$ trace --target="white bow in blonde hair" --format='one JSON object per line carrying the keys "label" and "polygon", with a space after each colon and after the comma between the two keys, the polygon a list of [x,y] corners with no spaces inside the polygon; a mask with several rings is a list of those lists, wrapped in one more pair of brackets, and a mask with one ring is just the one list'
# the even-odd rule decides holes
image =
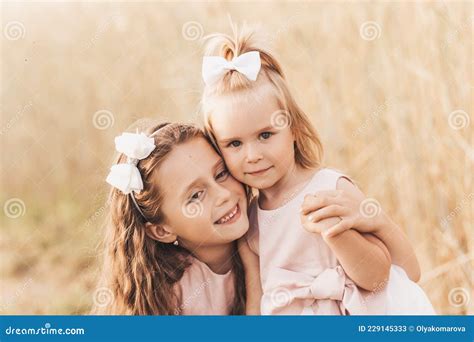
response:
{"label": "white bow in blonde hair", "polygon": [[218,56],[207,56],[203,57],[202,72],[202,76],[206,85],[212,84],[222,78],[225,73],[230,70],[235,70],[246,76],[249,80],[255,81],[261,68],[261,64],[260,53],[257,51],[251,51],[233,58],[231,62],[222,57]]}

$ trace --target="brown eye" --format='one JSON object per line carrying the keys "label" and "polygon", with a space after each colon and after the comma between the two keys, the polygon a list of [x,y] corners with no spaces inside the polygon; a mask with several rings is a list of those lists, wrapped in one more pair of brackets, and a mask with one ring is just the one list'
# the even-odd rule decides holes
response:
{"label": "brown eye", "polygon": [[225,169],[219,173],[216,177],[217,180],[222,179],[227,177],[229,173],[227,169]]}
{"label": "brown eye", "polygon": [[193,193],[190,199],[192,201],[198,200],[201,196],[201,195],[203,192],[204,191],[199,191],[194,193]]}

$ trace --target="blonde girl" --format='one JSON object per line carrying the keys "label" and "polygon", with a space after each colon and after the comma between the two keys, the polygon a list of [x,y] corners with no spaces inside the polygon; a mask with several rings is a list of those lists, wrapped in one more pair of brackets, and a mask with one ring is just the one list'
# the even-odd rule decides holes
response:
{"label": "blonde girl", "polygon": [[377,216],[365,215],[359,208],[366,199],[364,195],[345,174],[322,166],[323,148],[318,135],[307,116],[298,105],[291,94],[281,67],[255,31],[244,26],[240,29],[233,26],[233,36],[217,33],[206,37],[206,48],[202,71],[205,86],[202,99],[202,110],[205,130],[224,158],[230,172],[235,178],[249,187],[258,190],[258,196],[249,209],[251,229],[248,234],[248,243],[252,250],[259,255],[262,286],[261,314],[420,314],[433,312],[431,305],[422,291],[412,280],[417,281],[419,277],[419,266],[409,242],[403,233],[380,209]]}
{"label": "blonde girl", "polygon": [[100,289],[106,289],[110,295],[110,301],[97,303],[94,313],[130,315],[178,315],[201,314],[224,315],[245,313],[245,294],[244,271],[241,259],[236,249],[236,240],[248,231],[247,200],[244,187],[229,174],[223,161],[199,129],[192,125],[164,123],[153,127],[146,133],[125,133],[114,140],[120,154],[116,165],[112,166],[107,182],[113,186],[109,197],[110,209],[105,241],[105,256]]}

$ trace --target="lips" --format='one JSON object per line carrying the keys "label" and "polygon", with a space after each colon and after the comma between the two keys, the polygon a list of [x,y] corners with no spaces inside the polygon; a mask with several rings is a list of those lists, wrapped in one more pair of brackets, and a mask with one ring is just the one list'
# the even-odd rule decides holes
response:
{"label": "lips", "polygon": [[251,172],[247,172],[247,174],[254,176],[258,176],[263,174],[267,171],[273,167],[271,166],[267,168],[266,168]]}
{"label": "lips", "polygon": [[239,204],[237,204],[224,215],[218,220],[213,223],[217,224],[229,224],[235,222],[240,216],[240,209]]}

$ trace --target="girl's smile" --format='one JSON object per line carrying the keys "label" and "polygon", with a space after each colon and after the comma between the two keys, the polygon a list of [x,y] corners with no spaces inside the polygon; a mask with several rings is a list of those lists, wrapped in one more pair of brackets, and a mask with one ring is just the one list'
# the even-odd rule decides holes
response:
{"label": "girl's smile", "polygon": [[251,176],[261,176],[263,175],[273,167],[274,166],[269,166],[271,167],[263,168],[262,168],[256,171],[248,172],[244,172],[247,174]]}
{"label": "girl's smile", "polygon": [[234,207],[225,214],[218,220],[214,223],[217,225],[227,225],[235,223],[241,216],[241,212],[240,207],[238,202]]}

